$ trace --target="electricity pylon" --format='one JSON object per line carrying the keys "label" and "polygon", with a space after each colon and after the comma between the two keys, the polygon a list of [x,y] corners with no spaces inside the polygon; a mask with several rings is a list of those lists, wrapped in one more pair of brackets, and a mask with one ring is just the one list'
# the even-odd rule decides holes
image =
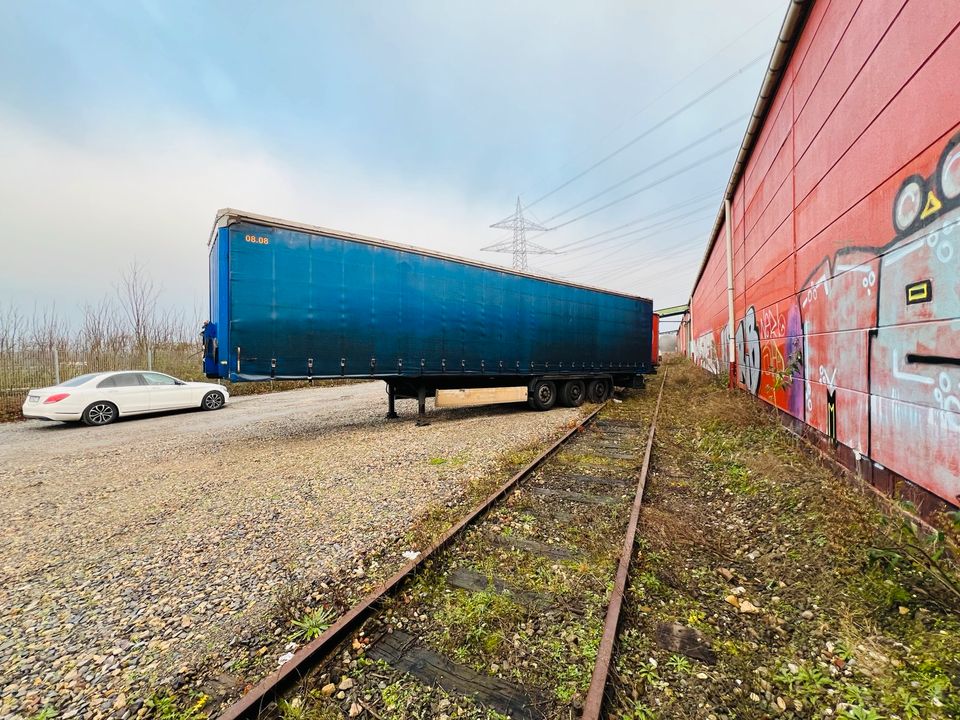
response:
{"label": "electricity pylon", "polygon": [[483,251],[500,252],[512,252],[513,258],[513,268],[522,271],[528,271],[528,253],[537,254],[557,254],[555,251],[527,240],[526,235],[526,230],[541,231],[547,231],[547,228],[524,217],[521,202],[518,195],[515,214],[489,226],[492,228],[512,230],[513,234],[512,240],[507,240],[482,248]]}

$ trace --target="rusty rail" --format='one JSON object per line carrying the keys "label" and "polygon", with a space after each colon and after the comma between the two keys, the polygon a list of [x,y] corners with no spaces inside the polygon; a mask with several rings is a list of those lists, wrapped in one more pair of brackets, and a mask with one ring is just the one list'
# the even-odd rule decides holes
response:
{"label": "rusty rail", "polygon": [[636,493],[619,563],[614,587],[611,594],[591,683],[584,704],[582,720],[599,720],[603,708],[604,698],[618,630],[623,600],[626,590],[629,568],[632,557],[640,511],[650,462],[657,420],[668,371],[664,371],[650,428]]}
{"label": "rusty rail", "polygon": [[[604,403],[584,418],[537,457],[476,506],[465,516],[412,561],[404,566],[394,575],[372,591],[320,636],[297,651],[289,661],[262,680],[219,716],[219,720],[233,720],[257,718],[265,707],[305,674],[317,661],[325,657],[375,612],[383,600],[397,593],[403,585],[428,559],[444,548],[466,528],[481,517],[519,482],[540,466],[562,446],[567,440],[584,427],[605,407]],[[644,462],[644,476],[649,453],[649,445]]]}

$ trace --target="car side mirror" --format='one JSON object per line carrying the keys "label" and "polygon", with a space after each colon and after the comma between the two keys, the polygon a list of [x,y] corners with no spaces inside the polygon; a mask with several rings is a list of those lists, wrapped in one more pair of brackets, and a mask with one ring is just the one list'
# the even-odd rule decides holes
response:
{"label": "car side mirror", "polygon": [[175,384],[178,385],[183,385],[187,384],[183,381],[177,380],[175,380]]}

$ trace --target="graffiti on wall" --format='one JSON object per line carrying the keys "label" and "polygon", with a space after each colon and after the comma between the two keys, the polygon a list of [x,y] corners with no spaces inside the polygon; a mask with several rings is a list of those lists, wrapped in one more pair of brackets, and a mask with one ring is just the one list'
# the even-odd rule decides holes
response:
{"label": "graffiti on wall", "polygon": [[695,363],[714,374],[719,374],[729,367],[730,360],[728,351],[729,345],[729,328],[725,324],[718,334],[711,331],[703,334],[694,340],[691,347],[690,354]]}
{"label": "graffiti on wall", "polygon": [[960,135],[946,144],[931,176],[911,175],[903,180],[892,204],[893,238],[883,245],[844,247],[813,272],[800,288],[807,375],[817,379],[807,388],[805,421],[874,461],[905,476],[920,479],[927,488],[953,502],[960,501],[960,317]]}
{"label": "graffiti on wall", "polygon": [[[958,134],[944,146],[926,174],[911,174],[903,178],[888,207],[887,235],[875,244],[858,239],[825,256],[789,298],[766,307],[750,299],[751,288],[746,288],[747,310],[737,319],[735,337],[738,381],[742,387],[800,419],[864,457],[915,481],[954,504],[960,503],[960,138]],[[703,352],[701,364],[717,373],[726,367],[719,362],[719,332],[709,332],[698,337],[696,352]]]}
{"label": "graffiti on wall", "polygon": [[745,316],[738,322],[735,339],[737,354],[737,363],[739,382],[755,395],[759,388],[761,369],[760,335],[756,320],[755,309],[751,306],[746,312]]}

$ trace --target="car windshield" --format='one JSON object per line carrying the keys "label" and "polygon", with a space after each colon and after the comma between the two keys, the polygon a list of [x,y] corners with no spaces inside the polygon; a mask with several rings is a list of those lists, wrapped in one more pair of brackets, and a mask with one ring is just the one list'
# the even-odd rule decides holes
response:
{"label": "car windshield", "polygon": [[100,373],[87,373],[62,382],[57,385],[57,387],[76,387],[85,383],[100,375]]}

